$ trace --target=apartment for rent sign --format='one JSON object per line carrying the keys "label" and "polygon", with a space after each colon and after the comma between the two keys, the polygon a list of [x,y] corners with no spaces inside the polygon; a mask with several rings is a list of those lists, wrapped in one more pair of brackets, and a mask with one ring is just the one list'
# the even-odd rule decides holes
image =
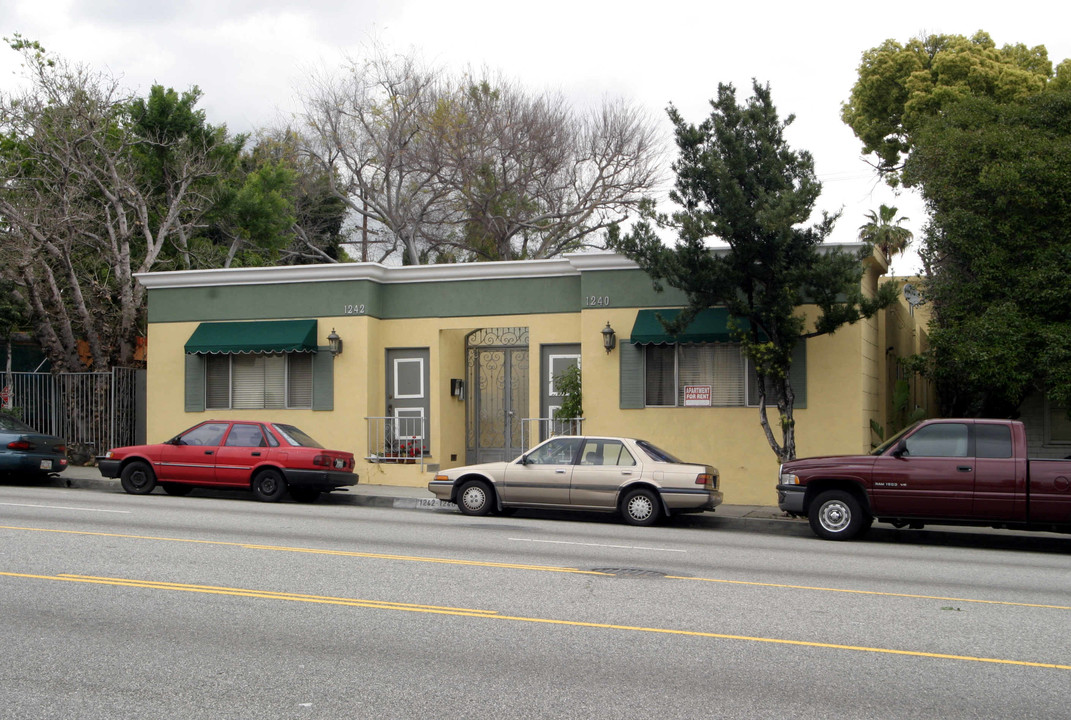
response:
{"label": "apartment for rent sign", "polygon": [[684,406],[702,406],[707,407],[711,406],[712,386],[708,385],[686,385],[684,388]]}

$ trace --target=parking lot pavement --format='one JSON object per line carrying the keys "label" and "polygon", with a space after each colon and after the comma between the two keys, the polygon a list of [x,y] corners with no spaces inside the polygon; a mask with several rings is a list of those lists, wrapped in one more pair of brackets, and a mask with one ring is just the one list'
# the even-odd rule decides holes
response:
{"label": "parking lot pavement", "polygon": [[[344,492],[333,493],[332,497],[359,505],[407,509],[456,510],[456,506],[452,503],[439,500],[424,487],[409,487],[358,483],[358,485],[346,488]],[[70,466],[66,471],[54,477],[52,484],[59,486],[120,491],[119,479],[104,478],[96,467]],[[800,522],[787,517],[775,506],[745,505],[724,505],[718,507],[714,513],[719,517]]]}

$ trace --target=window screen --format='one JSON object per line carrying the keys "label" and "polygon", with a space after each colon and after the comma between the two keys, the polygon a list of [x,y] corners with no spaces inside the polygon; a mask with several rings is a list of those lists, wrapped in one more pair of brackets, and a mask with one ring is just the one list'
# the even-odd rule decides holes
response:
{"label": "window screen", "polygon": [[711,386],[711,406],[743,406],[745,396],[745,363],[739,344],[726,343],[708,345],[650,346],[645,347],[645,397],[647,406],[674,406],[682,404],[685,386]]}
{"label": "window screen", "polygon": [[209,355],[206,359],[205,388],[206,396],[206,409],[266,409],[307,408],[312,406],[312,381],[313,359],[309,353],[272,354]]}
{"label": "window screen", "polygon": [[677,404],[675,391],[676,385],[675,346],[649,345],[645,351],[645,401],[647,406],[673,406]]}

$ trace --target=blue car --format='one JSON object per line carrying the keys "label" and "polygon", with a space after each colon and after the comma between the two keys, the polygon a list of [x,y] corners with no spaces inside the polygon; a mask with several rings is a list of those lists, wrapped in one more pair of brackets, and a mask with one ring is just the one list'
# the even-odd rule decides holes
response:
{"label": "blue car", "polygon": [[39,433],[28,425],[8,415],[0,414],[0,474],[43,477],[51,473],[61,472],[66,469],[68,464],[66,443],[64,439],[55,436]]}

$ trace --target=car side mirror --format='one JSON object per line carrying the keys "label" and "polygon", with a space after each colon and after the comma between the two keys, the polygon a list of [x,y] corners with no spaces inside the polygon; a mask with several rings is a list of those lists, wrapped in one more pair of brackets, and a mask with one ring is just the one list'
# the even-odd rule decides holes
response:
{"label": "car side mirror", "polygon": [[519,464],[523,465],[527,465],[529,463],[528,456],[527,454],[522,454],[519,460]]}
{"label": "car side mirror", "polygon": [[899,442],[892,452],[891,455],[896,458],[900,458],[904,456],[909,454],[906,443],[904,442]]}

